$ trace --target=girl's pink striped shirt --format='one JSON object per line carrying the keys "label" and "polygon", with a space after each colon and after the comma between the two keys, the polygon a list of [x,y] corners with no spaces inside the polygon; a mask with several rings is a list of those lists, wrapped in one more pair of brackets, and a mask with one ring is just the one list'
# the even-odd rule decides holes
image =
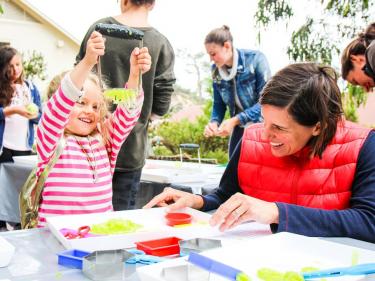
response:
{"label": "girl's pink striped shirt", "polygon": [[51,170],[45,183],[42,195],[42,200],[39,210],[38,227],[45,226],[47,217],[52,216],[70,214],[82,214],[112,211],[112,177],[114,170],[117,156],[122,144],[136,123],[140,114],[142,103],[140,102],[138,108],[131,112],[119,105],[111,118],[107,120],[106,125],[109,129],[109,143],[104,145],[100,135],[82,137],[71,135],[64,135],[64,130],[68,120],[70,112],[81,93],[74,85],[68,73],[64,78],[60,88],[48,102],[38,127],[37,135],[38,168],[37,175],[40,175],[52,156],[61,137],[65,137],[66,143],[63,151],[52,170]]}

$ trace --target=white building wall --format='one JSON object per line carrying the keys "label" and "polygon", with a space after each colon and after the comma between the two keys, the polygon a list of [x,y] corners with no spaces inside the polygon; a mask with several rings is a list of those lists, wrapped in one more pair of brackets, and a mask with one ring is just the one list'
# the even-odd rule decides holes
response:
{"label": "white building wall", "polygon": [[8,5],[4,7],[5,13],[0,16],[0,42],[8,42],[19,51],[26,54],[35,50],[42,54],[47,65],[47,77],[45,81],[40,81],[38,78],[35,82],[42,93],[44,93],[50,79],[62,71],[71,69],[75,60],[75,56],[77,55],[79,46],[59,33],[51,27],[42,24],[35,21],[13,5]]}

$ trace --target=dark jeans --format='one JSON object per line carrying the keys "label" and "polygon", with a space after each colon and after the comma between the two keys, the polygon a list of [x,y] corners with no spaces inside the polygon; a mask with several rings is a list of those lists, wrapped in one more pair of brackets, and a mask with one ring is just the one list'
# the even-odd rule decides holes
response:
{"label": "dark jeans", "polygon": [[0,156],[0,163],[7,162],[13,162],[13,156],[20,156],[31,155],[32,151],[19,151],[10,149],[3,147],[3,151],[1,155]]}
{"label": "dark jeans", "polygon": [[244,132],[244,128],[242,127],[236,126],[234,128],[229,141],[229,159],[230,159],[236,147],[241,140]]}
{"label": "dark jeans", "polygon": [[112,183],[113,185],[113,200],[112,198],[113,206],[115,211],[126,210],[131,210],[136,208],[136,200],[140,185],[140,181],[142,169],[128,172],[119,172],[117,170],[114,174]]}

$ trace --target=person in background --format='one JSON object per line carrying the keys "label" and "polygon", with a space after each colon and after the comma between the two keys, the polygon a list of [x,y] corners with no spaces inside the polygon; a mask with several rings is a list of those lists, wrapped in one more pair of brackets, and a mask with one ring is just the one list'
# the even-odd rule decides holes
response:
{"label": "person in background", "polygon": [[[0,163],[7,162],[13,162],[13,156],[31,155],[32,151],[32,147],[34,142],[34,127],[38,122],[41,115],[41,104],[39,90],[31,81],[24,80],[24,76],[21,56],[17,50],[8,46],[0,48]],[[6,224],[4,221],[0,221],[0,228],[5,228]]]}
{"label": "person in background", "polygon": [[[230,136],[229,149],[229,158],[232,155],[236,146],[242,137],[245,126],[251,123],[256,123],[261,121],[260,107],[258,100],[261,92],[266,82],[270,76],[270,69],[266,58],[262,53],[258,51],[239,49],[234,48],[233,42],[233,38],[228,26],[224,25],[211,31],[205,38],[205,47],[207,52],[214,64],[212,67],[213,91],[213,105],[211,119],[205,128],[204,135],[207,137],[222,136],[220,137]],[[223,121],[227,108],[229,108],[230,118]]]}
{"label": "person in background", "polygon": [[[2,47],[0,50],[0,163],[12,161],[13,156],[27,155],[31,154],[31,150],[34,140],[34,125],[37,124],[41,115],[41,104],[39,90],[31,81],[24,80],[23,73],[22,59],[17,50],[11,47]],[[31,110],[27,107],[33,103],[38,107]]]}
{"label": "person in background", "polygon": [[[134,108],[119,105],[109,119],[106,115],[106,105],[98,77],[89,73],[96,64],[99,56],[104,55],[105,41],[101,34],[94,31],[87,42],[86,53],[85,57],[77,64],[73,70],[65,75],[58,90],[48,101],[37,130],[37,142],[38,164],[37,177],[41,174],[57,148],[61,138],[65,138],[66,144],[54,167],[50,170],[44,185],[41,202],[38,212],[38,227],[46,226],[46,218],[50,216],[73,214],[82,214],[106,212],[112,210],[112,177],[117,156],[123,142],[135,125],[140,115],[143,99],[143,91],[138,95]],[[136,48],[131,52],[129,78],[124,88],[137,88],[140,77],[140,70],[144,73],[150,69],[151,59],[146,47],[141,49]]]}
{"label": "person in background", "polygon": [[47,101],[51,98],[53,94],[57,91],[61,83],[61,81],[64,77],[68,71],[64,71],[54,76],[49,83],[46,90],[46,97]]}
{"label": "person in background", "polygon": [[222,231],[250,220],[269,225],[273,233],[285,231],[308,236],[327,237],[350,237],[375,243],[375,131],[344,120],[342,111],[341,96],[333,69],[312,63],[291,64],[278,72],[268,81],[262,92],[260,99],[264,123],[252,125],[246,128],[240,145],[238,145],[222,177],[219,187],[211,194],[200,196],[168,188],[143,207],[168,206],[168,212],[184,207],[190,207],[205,211],[217,209],[209,221],[212,226],[218,225]]}
{"label": "person in background", "polygon": [[[175,55],[171,45],[166,37],[149,24],[148,18],[149,12],[154,8],[155,0],[120,0],[121,15],[100,19],[91,26],[82,42],[80,50],[76,60],[80,61],[85,53],[87,39],[98,23],[117,24],[136,28],[144,32],[144,46],[147,46],[153,61],[150,71],[143,78],[143,86],[145,98],[140,118],[120,150],[113,179],[113,205],[115,210],[121,210],[134,209],[140,184],[140,179],[147,152],[147,130],[150,120],[156,119],[168,112],[173,91],[173,84],[175,83],[174,68]],[[106,37],[106,44],[107,54],[101,57],[102,73],[106,75],[107,84],[111,88],[123,87],[129,73],[129,55],[131,50],[139,44],[137,40],[126,40],[110,37]]]}
{"label": "person in background", "polygon": [[375,23],[371,23],[364,32],[360,33],[357,38],[350,42],[344,50],[341,58],[341,62],[342,68],[341,70],[343,79],[346,80],[353,85],[361,86],[366,92],[370,92],[375,85],[375,41],[372,39],[375,39]]}

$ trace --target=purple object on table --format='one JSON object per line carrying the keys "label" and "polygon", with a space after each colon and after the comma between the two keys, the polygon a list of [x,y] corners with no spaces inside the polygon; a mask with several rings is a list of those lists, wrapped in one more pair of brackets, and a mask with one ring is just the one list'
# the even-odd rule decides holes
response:
{"label": "purple object on table", "polygon": [[102,235],[93,234],[89,233],[89,227],[85,228],[80,227],[78,230],[66,228],[63,228],[59,230],[62,235],[68,239],[78,239],[92,237],[100,236]]}

